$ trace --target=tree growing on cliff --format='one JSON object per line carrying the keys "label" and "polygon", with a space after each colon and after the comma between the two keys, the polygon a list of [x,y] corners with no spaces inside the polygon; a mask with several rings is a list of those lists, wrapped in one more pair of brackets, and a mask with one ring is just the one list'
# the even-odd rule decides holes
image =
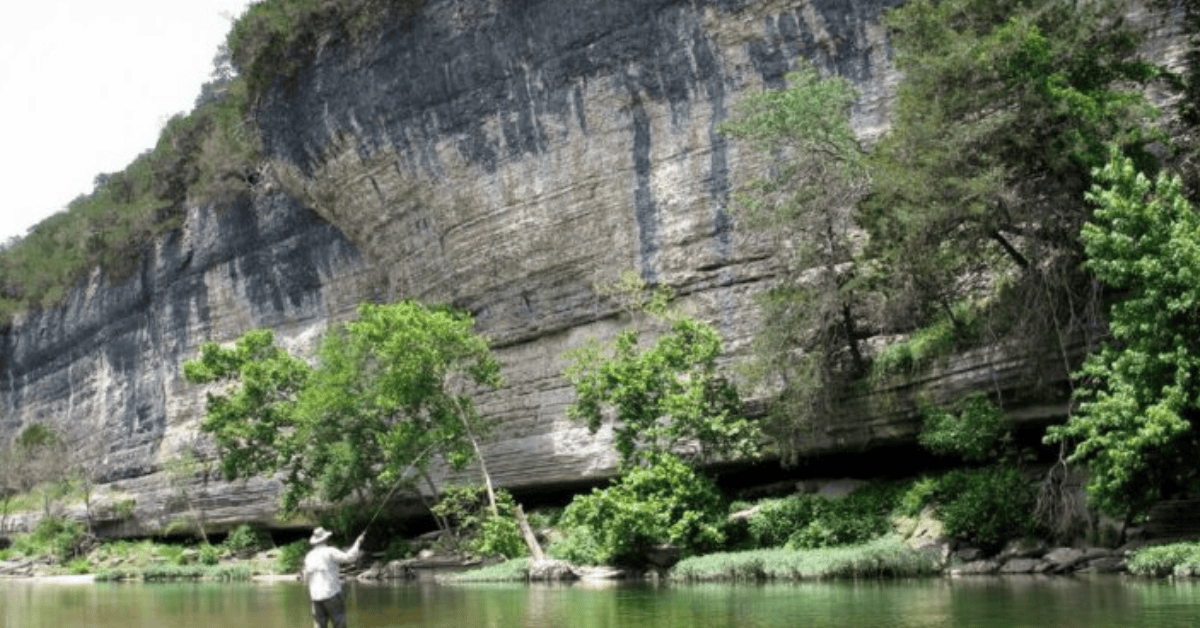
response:
{"label": "tree growing on cliff", "polygon": [[941,312],[956,321],[952,306],[962,298],[976,298],[992,304],[984,329],[1027,341],[1035,348],[1058,346],[1060,362],[1069,360],[1065,346],[1096,305],[1088,280],[1079,270],[1083,255],[1077,233],[1092,210],[1082,197],[1091,182],[1091,169],[1103,165],[1109,143],[1121,144],[1144,166],[1153,161],[1144,147],[1162,135],[1151,126],[1157,114],[1141,92],[1147,83],[1165,74],[1163,69],[1138,57],[1143,34],[1125,19],[1126,1],[913,0],[889,11],[885,18],[903,78],[896,92],[892,129],[870,153],[871,192],[861,205],[863,223],[870,235],[868,254],[888,270],[883,288],[889,295],[891,319],[898,332],[926,324]]}
{"label": "tree growing on cliff", "polygon": [[785,454],[799,446],[816,419],[829,415],[833,400],[848,381],[865,371],[865,360],[861,346],[869,292],[863,284],[864,267],[857,258],[862,239],[855,205],[866,191],[868,180],[864,164],[865,155],[850,124],[849,112],[857,93],[847,80],[837,76],[823,77],[803,59],[795,71],[787,75],[787,88],[749,93],[736,103],[734,115],[719,129],[754,150],[764,161],[764,174],[738,185],[734,206],[751,228],[775,238],[784,267],[779,281],[761,297],[764,324],[756,339],[756,372],[763,381],[774,383],[779,389],[771,405],[769,424],[774,437],[785,447]]}
{"label": "tree growing on cliff", "polygon": [[1200,412],[1200,343],[1195,326],[1200,317],[1200,216],[1185,200],[1180,179],[1162,172],[1153,180],[1137,170],[1134,161],[1114,147],[1108,164],[1098,172],[1087,199],[1098,207],[1094,216],[1082,229],[1088,270],[1121,298],[1109,307],[1109,343],[1088,357],[1079,375],[1079,407],[1066,424],[1049,428],[1045,440],[1073,445],[1069,461],[1088,465],[1088,498],[1093,504],[1129,523],[1146,512],[1155,501],[1180,491],[1193,490],[1200,481],[1195,462],[1200,452],[1200,437],[1194,427]]}
{"label": "tree growing on cliff", "polygon": [[[567,409],[568,418],[585,423],[594,434],[606,422],[612,422],[614,443],[623,469],[644,465],[660,454],[676,454],[698,464],[724,459],[754,457],[759,451],[761,434],[757,424],[743,416],[740,396],[734,383],[721,370],[718,361],[724,351],[720,334],[706,323],[669,311],[661,297],[643,306],[639,300],[637,307],[670,327],[649,344],[642,344],[642,332],[635,326],[622,331],[607,346],[594,340],[568,354],[572,362],[564,374],[573,387],[577,398]],[[641,291],[644,286],[633,284],[632,291]]]}
{"label": "tree growing on cliff", "polygon": [[501,383],[500,370],[484,338],[472,332],[473,320],[469,315],[446,307],[427,307],[411,300],[389,305],[361,304],[358,319],[327,331],[311,365],[274,344],[272,331],[258,330],[247,333],[230,348],[207,342],[199,358],[184,363],[185,378],[194,383],[227,382],[227,388],[208,394],[207,411],[201,429],[215,438],[227,478],[283,474],[283,510],[294,513],[306,499],[317,498],[333,504],[378,501],[411,476],[404,472],[411,468],[422,474],[430,461],[429,451],[438,451],[453,468],[461,468],[479,453],[477,439],[487,431],[487,422],[478,414],[470,395],[473,389],[495,387]]}

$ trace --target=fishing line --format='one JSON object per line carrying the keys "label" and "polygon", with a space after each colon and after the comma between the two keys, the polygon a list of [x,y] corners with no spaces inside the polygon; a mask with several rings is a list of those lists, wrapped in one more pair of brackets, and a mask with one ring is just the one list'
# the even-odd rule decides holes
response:
{"label": "fishing line", "polygon": [[362,534],[365,535],[368,530],[380,513],[402,481],[410,477],[410,472],[415,472],[415,466],[434,446],[430,445],[407,466],[393,485],[391,489],[381,502],[373,515],[364,528]]}

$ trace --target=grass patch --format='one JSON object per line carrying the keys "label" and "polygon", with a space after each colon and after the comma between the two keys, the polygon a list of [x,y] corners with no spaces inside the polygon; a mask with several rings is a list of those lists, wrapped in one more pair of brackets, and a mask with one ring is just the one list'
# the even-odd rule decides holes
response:
{"label": "grass patch", "polygon": [[1141,576],[1163,577],[1168,575],[1189,576],[1200,575],[1200,542],[1183,542],[1143,548],[1136,551],[1126,564],[1129,573]]}
{"label": "grass patch", "polygon": [[441,577],[440,581],[451,583],[522,581],[526,580],[531,558],[522,557],[495,564]]}
{"label": "grass patch", "polygon": [[249,581],[254,573],[251,567],[243,564],[222,564],[216,565],[190,564],[184,565],[161,563],[139,568],[118,568],[103,570],[95,573],[96,582],[106,582],[132,580],[139,580],[145,582],[207,581],[229,582],[236,581]]}
{"label": "grass patch", "polygon": [[910,548],[894,537],[885,537],[859,545],[830,548],[803,550],[776,548],[712,554],[687,558],[678,563],[670,572],[670,579],[678,581],[743,581],[792,580],[831,578],[874,578],[907,577],[937,574],[939,570],[930,556]]}
{"label": "grass patch", "polygon": [[902,377],[914,374],[928,367],[937,359],[946,357],[955,350],[978,341],[980,336],[983,317],[982,308],[969,301],[960,301],[952,306],[949,313],[944,312],[927,326],[913,331],[906,339],[886,346],[872,359],[867,381],[874,385],[880,385],[898,376]]}

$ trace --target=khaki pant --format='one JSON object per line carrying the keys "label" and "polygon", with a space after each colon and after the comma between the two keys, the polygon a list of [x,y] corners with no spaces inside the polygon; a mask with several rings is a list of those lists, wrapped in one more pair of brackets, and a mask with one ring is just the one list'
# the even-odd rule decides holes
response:
{"label": "khaki pant", "polygon": [[314,622],[314,628],[326,628],[327,624],[331,624],[335,628],[346,628],[346,616],[343,596],[340,593],[331,598],[319,601],[312,601],[312,614]]}

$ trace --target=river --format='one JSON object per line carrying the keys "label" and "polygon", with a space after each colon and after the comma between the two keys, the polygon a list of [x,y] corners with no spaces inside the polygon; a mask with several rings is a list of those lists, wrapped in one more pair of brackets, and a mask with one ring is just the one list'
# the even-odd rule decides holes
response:
{"label": "river", "polygon": [[[1112,576],[1088,577],[991,577],[894,581],[848,581],[755,585],[659,585],[640,583],[612,585],[530,585],[512,584],[445,586],[427,583],[380,586],[349,585],[347,592],[351,628],[402,626],[448,628],[561,628],[807,627],[840,628],[942,627],[1067,628],[1073,627],[1172,628],[1196,625],[1200,619],[1200,582],[1142,580]],[[306,628],[310,625],[305,591],[298,583],[174,584],[64,584],[0,580],[0,628],[217,628],[225,625],[258,628]]]}

